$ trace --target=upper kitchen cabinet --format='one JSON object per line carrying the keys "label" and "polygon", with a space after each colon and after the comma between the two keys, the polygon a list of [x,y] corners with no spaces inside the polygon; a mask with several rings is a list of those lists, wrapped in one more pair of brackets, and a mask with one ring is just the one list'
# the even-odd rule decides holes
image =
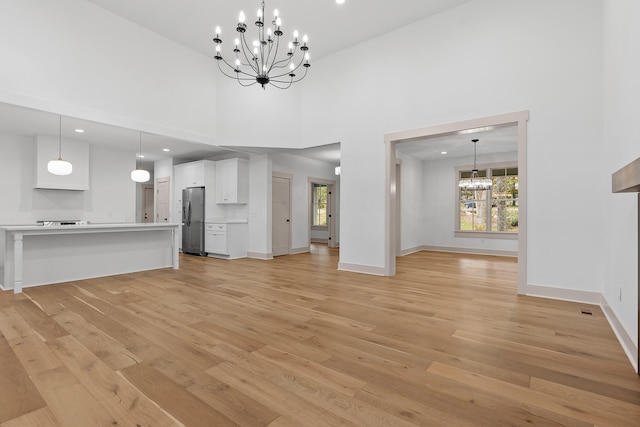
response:
{"label": "upper kitchen cabinet", "polygon": [[198,161],[176,166],[176,168],[180,170],[182,182],[182,188],[194,187],[198,187],[205,186],[205,161]]}
{"label": "upper kitchen cabinet", "polygon": [[248,203],[249,195],[249,170],[248,159],[233,158],[216,162],[216,203],[221,204],[244,204]]}
{"label": "upper kitchen cabinet", "polygon": [[190,187],[205,187],[205,200],[207,207],[207,211],[213,211],[213,208],[209,206],[213,204],[214,196],[215,162],[206,160],[198,161],[175,165],[174,168],[174,186],[175,218],[180,221],[182,214],[182,189]]}

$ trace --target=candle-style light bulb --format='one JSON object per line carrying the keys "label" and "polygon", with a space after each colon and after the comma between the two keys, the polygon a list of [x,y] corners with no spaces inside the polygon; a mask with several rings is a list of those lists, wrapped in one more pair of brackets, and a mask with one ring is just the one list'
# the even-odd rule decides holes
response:
{"label": "candle-style light bulb", "polygon": [[297,40],[299,36],[299,34],[297,30],[294,30],[293,34],[295,42],[296,40],[297,42]]}
{"label": "candle-style light bulb", "polygon": [[263,15],[263,13],[261,9],[258,9],[257,14],[257,15],[260,21],[262,19]]}
{"label": "candle-style light bulb", "polygon": [[279,13],[278,9],[275,9],[274,12],[274,16],[276,19],[279,15]]}
{"label": "candle-style light bulb", "polygon": [[218,37],[221,32],[221,28],[218,26],[217,25],[215,29],[216,37]]}
{"label": "candle-style light bulb", "polygon": [[240,41],[237,37],[234,41],[236,48],[239,47]]}
{"label": "candle-style light bulb", "polygon": [[276,26],[279,27],[282,25],[282,22],[280,18],[276,18],[275,23],[276,21]]}
{"label": "candle-style light bulb", "polygon": [[245,22],[246,18],[244,12],[241,11],[239,15],[239,23],[243,24]]}
{"label": "candle-style light bulb", "polygon": [[303,42],[306,44],[308,41],[308,36],[305,34],[303,37]]}

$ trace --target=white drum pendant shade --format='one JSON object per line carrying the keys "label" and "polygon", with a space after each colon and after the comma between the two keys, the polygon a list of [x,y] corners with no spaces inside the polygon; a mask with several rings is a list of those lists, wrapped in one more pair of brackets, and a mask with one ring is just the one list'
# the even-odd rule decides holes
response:
{"label": "white drum pendant shade", "polygon": [[146,182],[150,180],[150,174],[148,171],[141,169],[136,169],[131,172],[131,179],[136,182]]}
{"label": "white drum pendant shade", "polygon": [[69,162],[59,158],[56,160],[52,160],[48,162],[47,169],[49,173],[56,175],[68,175],[72,173],[72,164]]}

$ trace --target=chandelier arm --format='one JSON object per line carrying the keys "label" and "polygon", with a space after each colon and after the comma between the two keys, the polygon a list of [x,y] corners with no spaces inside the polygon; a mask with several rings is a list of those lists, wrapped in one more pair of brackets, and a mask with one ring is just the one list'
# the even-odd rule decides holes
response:
{"label": "chandelier arm", "polygon": [[[279,61],[275,61],[272,65],[271,69],[280,69],[287,68],[290,63],[291,63],[293,58],[294,58],[295,54],[290,56]],[[300,66],[298,65],[299,66],[295,68],[297,68]]]}
{"label": "chandelier arm", "polygon": [[293,82],[291,81],[285,86],[281,87],[271,81],[270,82],[270,83],[272,86],[282,90],[287,89],[291,86]]}
{"label": "chandelier arm", "polygon": [[274,67],[274,65],[278,63],[277,61],[276,61],[279,48],[280,38],[282,36],[276,36],[276,40],[269,45],[267,56],[265,63],[269,65],[269,60],[275,44],[275,51],[271,63],[268,68],[269,69],[264,72],[268,75]]}
{"label": "chandelier arm", "polygon": [[[246,64],[240,64],[242,65],[246,65],[250,67],[256,74],[256,75],[259,74],[259,70],[256,65],[256,61],[254,59],[253,53],[245,38],[245,33],[242,33],[241,38],[241,44],[243,56],[244,56],[247,62]],[[247,54],[247,51],[251,52],[251,60]]]}
{"label": "chandelier arm", "polygon": [[[291,72],[294,72],[298,70],[302,65],[304,61],[304,57],[303,55],[300,61],[294,69],[278,75],[274,76],[274,78],[276,78],[281,77],[286,75],[290,75]],[[282,66],[280,67],[276,67],[279,68],[286,68],[286,66]],[[303,67],[305,68],[305,76],[306,74],[307,67]],[[291,62],[291,59],[289,59],[289,62]]]}
{"label": "chandelier arm", "polygon": [[[233,79],[242,80],[254,80],[255,77],[250,74],[246,73],[242,71],[238,72],[235,71],[235,68],[230,65],[226,60],[222,59],[227,66],[232,70],[233,70],[235,75],[229,74],[226,73],[224,69],[220,66],[220,62],[219,60],[217,61],[219,69],[224,75]],[[249,77],[247,78],[240,79],[239,74],[243,74]]]}
{"label": "chandelier arm", "polygon": [[[291,82],[291,83],[295,83],[300,81],[306,77],[307,72],[307,68],[304,68],[304,73],[301,77],[293,79],[292,77]],[[277,83],[281,83],[290,82],[287,80],[288,81],[281,80],[277,80],[278,77],[283,77],[284,75],[285,74],[278,76],[274,77],[271,81],[273,81]]]}

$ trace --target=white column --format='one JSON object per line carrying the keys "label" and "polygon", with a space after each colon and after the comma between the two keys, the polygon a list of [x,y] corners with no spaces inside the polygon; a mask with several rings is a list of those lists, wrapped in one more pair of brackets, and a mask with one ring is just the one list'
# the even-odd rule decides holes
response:
{"label": "white column", "polygon": [[23,232],[13,232],[14,244],[14,278],[13,282],[14,293],[22,293],[23,277]]}
{"label": "white column", "polygon": [[175,228],[171,230],[172,248],[173,265],[173,269],[179,269],[179,241],[178,243],[179,234]]}

